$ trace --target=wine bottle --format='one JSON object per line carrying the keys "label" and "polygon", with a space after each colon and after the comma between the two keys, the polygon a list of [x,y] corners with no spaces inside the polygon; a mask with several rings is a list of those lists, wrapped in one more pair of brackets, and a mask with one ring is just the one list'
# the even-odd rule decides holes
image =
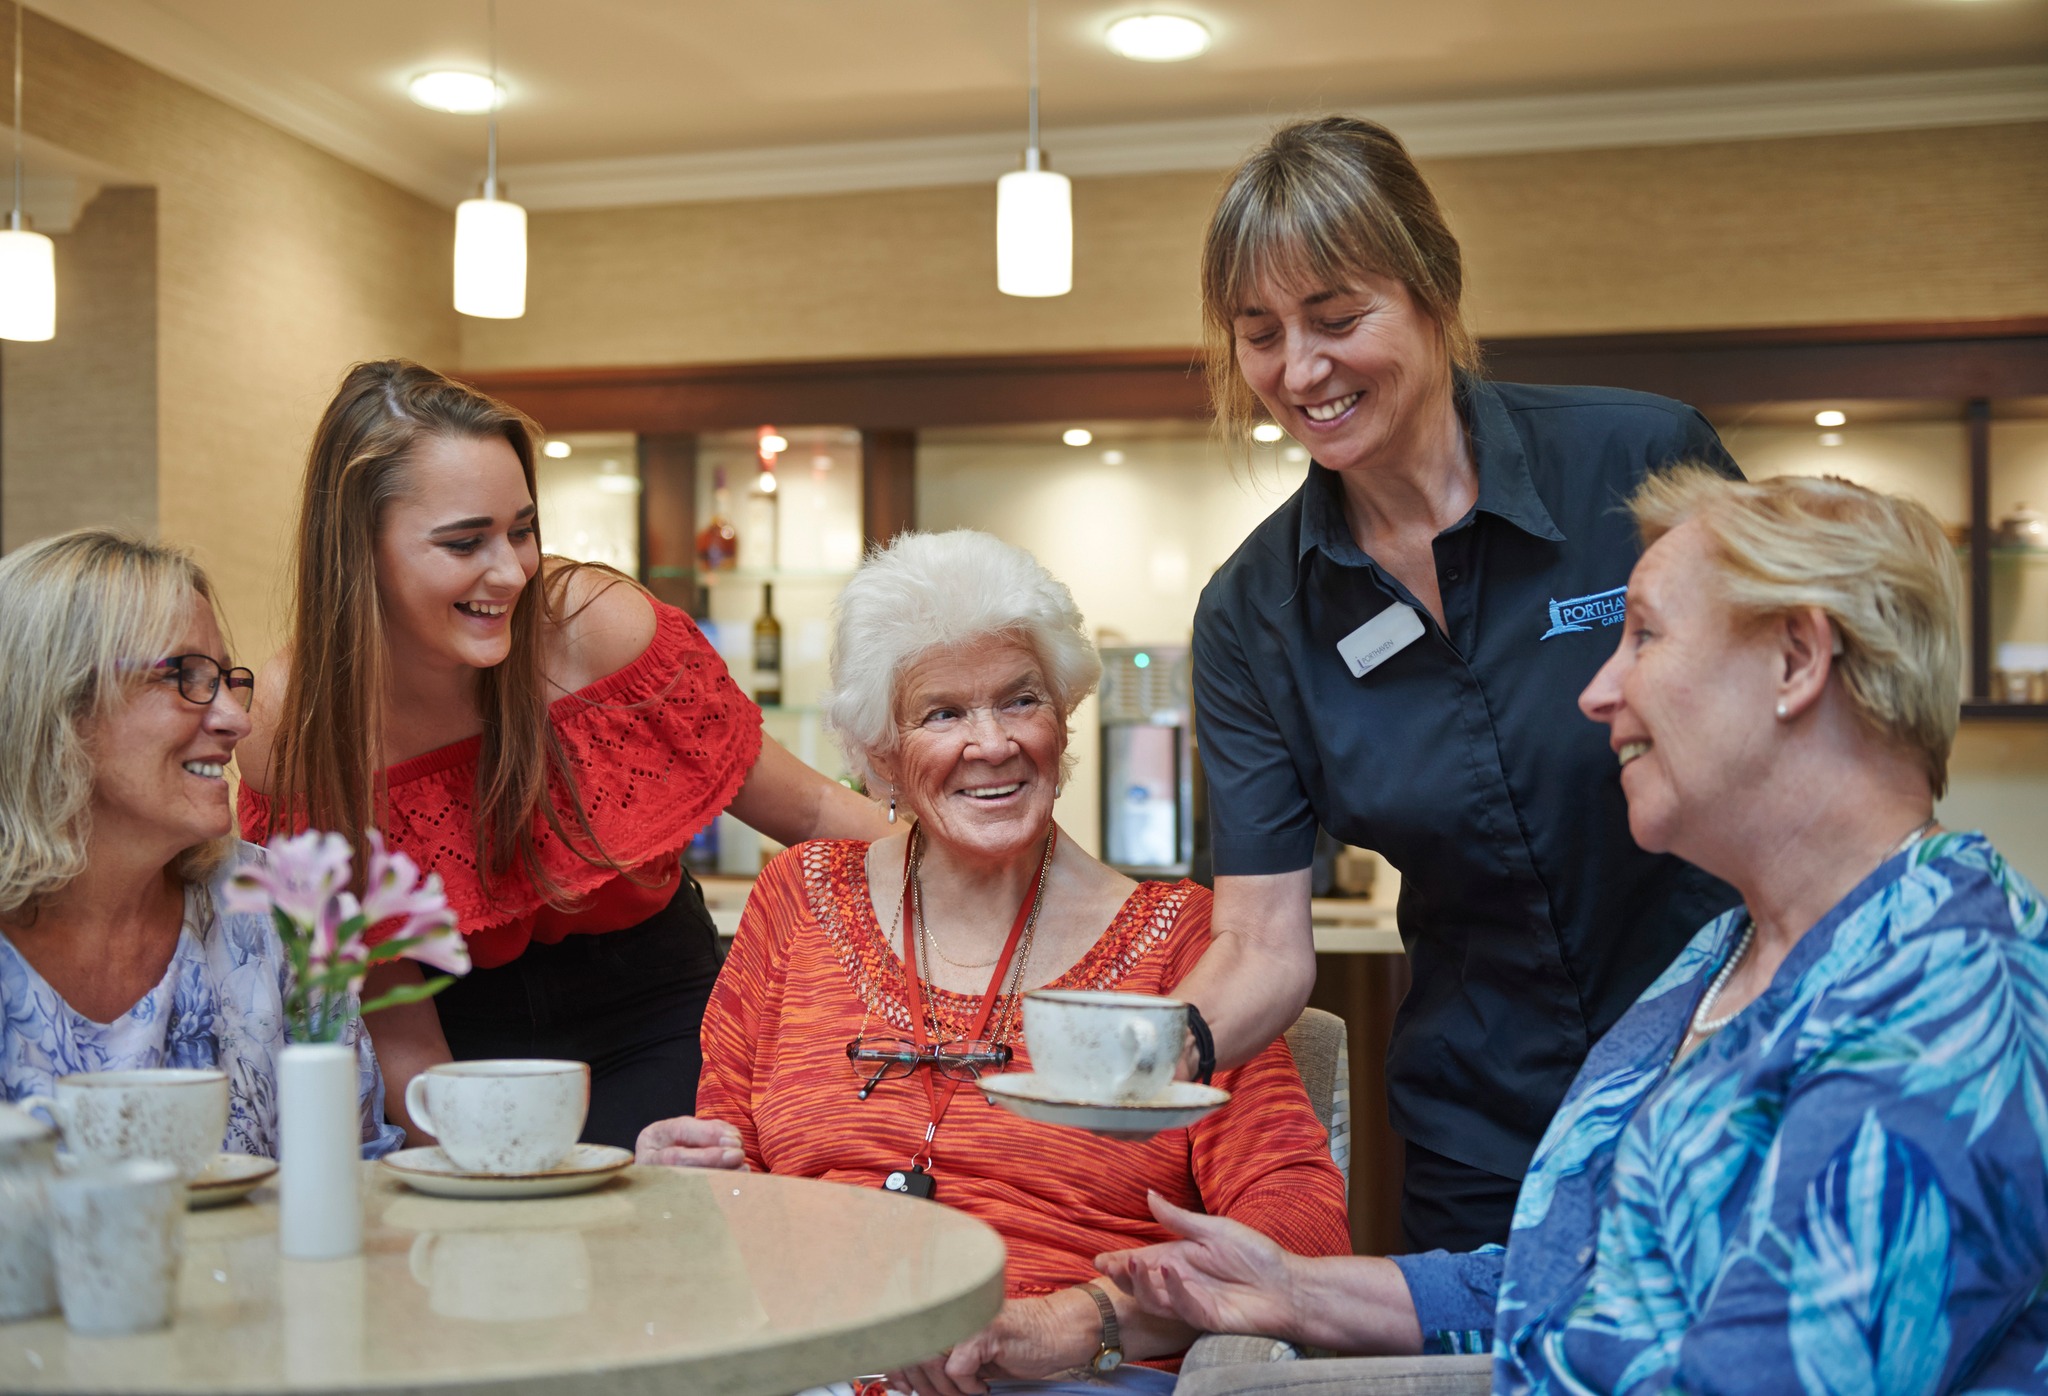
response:
{"label": "wine bottle", "polygon": [[772,614],[772,584],[764,584],[762,612],[753,627],[753,655],[755,675],[754,701],[764,706],[776,706],[782,703],[782,663],[781,626]]}
{"label": "wine bottle", "polygon": [[730,517],[731,507],[724,467],[717,467],[714,472],[713,508],[711,517],[696,539],[696,550],[699,567],[706,572],[731,570],[738,565],[738,532]]}

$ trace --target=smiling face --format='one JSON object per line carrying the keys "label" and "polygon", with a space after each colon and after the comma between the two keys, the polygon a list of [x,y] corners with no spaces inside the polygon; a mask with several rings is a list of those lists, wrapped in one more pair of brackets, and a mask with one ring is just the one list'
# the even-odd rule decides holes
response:
{"label": "smiling face", "polygon": [[994,637],[923,657],[901,679],[898,691],[898,745],[893,753],[872,763],[906,808],[919,819],[927,839],[974,860],[1000,861],[1034,852],[1052,820],[1066,731],[1035,653],[1022,642]]}
{"label": "smiling face", "polygon": [[[228,833],[234,826],[225,768],[237,744],[250,731],[250,719],[239,698],[224,681],[209,704],[194,703],[181,695],[176,675],[150,669],[109,712],[91,717],[81,726],[95,763],[92,815],[94,837],[160,852],[166,864],[181,851]],[[194,593],[185,625],[168,654],[205,654],[227,669],[231,663],[210,604]],[[149,663],[167,656],[135,656]]]}
{"label": "smiling face", "polygon": [[1782,656],[1769,626],[1739,626],[1720,594],[1707,534],[1691,521],[1671,530],[1647,550],[1631,575],[1624,631],[1617,649],[1579,699],[1585,715],[1610,727],[1610,745],[1619,759],[1632,836],[1641,847],[1708,865],[1724,833],[1738,824],[1746,801],[1761,790],[1777,757],[1775,707]]}
{"label": "smiling face", "polygon": [[1343,286],[1320,285],[1305,276],[1276,275],[1259,278],[1232,320],[1235,352],[1243,377],[1275,421],[1327,468],[1341,472],[1408,455],[1450,408],[1451,376],[1440,331],[1401,281],[1369,273],[1357,273]]}
{"label": "smiling face", "polygon": [[443,667],[489,668],[503,662],[510,653],[512,612],[539,566],[540,553],[534,503],[518,456],[503,437],[480,439],[432,436],[422,439],[407,464],[407,492],[386,507],[377,542],[377,581],[388,640],[395,663]]}

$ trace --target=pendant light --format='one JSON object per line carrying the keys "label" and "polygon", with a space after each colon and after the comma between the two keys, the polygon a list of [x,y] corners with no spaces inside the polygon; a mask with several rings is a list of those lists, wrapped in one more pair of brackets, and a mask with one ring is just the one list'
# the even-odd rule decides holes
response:
{"label": "pendant light", "polygon": [[[497,104],[494,100],[488,115],[487,168],[482,197],[462,201],[457,208],[454,265],[454,305],[458,312],[482,318],[510,319],[523,317],[525,306],[527,257],[525,209],[498,196],[497,171]],[[489,0],[490,83],[493,94],[498,91],[496,1]]]}
{"label": "pendant light", "polygon": [[1037,0],[1028,0],[1027,23],[1028,73],[1028,139],[1023,168],[999,178],[997,222],[998,289],[1004,294],[1022,297],[1053,297],[1069,293],[1072,282],[1072,237],[1071,184],[1067,177],[1043,168],[1044,158],[1039,146],[1038,27]]}
{"label": "pendant light", "polygon": [[23,69],[23,6],[16,3],[15,14],[13,91],[14,111],[13,203],[6,230],[0,230],[0,339],[23,341],[47,341],[55,336],[55,298],[54,245],[49,237],[24,228],[22,124]]}

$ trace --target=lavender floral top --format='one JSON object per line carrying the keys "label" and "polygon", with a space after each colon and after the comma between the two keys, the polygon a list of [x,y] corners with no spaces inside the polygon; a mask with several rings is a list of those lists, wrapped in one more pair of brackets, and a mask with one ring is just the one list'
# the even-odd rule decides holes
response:
{"label": "lavender floral top", "polygon": [[[230,1111],[223,1151],[277,1157],[277,1055],[288,1039],[284,995],[291,969],[275,928],[259,916],[225,911],[221,890],[236,864],[262,857],[262,849],[243,842],[206,894],[188,887],[184,924],[164,978],[121,1017],[110,1023],[95,1022],[73,1010],[0,933],[0,1097],[10,1102],[51,1090],[55,1077],[79,1072],[167,1067],[219,1067],[229,1075]],[[364,1159],[380,1158],[403,1145],[403,1131],[383,1121],[384,1086],[371,1043],[358,1017],[351,1021],[343,1039],[356,1045]]]}

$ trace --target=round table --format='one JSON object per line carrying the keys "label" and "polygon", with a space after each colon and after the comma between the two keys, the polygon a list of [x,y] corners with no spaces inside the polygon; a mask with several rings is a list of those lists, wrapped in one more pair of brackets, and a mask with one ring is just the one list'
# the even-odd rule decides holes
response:
{"label": "round table", "polygon": [[980,1329],[1002,1304],[1004,1247],[994,1230],[944,1205],[875,1190],[770,1175],[633,1167],[601,1189],[577,1196],[528,1200],[446,1200],[416,1194],[372,1164],[364,1166],[365,1253],[339,1262],[284,1261],[277,1250],[275,1193],[259,1189],[251,1202],[188,1214],[174,1323],[163,1331],[110,1339],[72,1335],[58,1317],[0,1325],[0,1391],[26,1393],[468,1393],[630,1396],[675,1391],[770,1396],[924,1359]]}

